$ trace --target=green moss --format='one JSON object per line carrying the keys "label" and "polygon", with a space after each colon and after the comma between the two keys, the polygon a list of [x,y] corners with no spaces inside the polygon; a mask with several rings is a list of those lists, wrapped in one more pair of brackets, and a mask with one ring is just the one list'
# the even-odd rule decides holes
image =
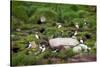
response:
{"label": "green moss", "polygon": [[72,57],[76,54],[71,50],[73,49],[69,49],[69,50],[60,51],[60,53],[58,53],[58,57],[62,58],[63,59],[67,59]]}

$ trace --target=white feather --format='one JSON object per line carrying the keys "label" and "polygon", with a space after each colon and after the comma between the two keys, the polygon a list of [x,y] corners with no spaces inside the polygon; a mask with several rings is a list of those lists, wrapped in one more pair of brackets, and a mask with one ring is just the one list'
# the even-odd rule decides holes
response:
{"label": "white feather", "polygon": [[46,48],[44,46],[42,49],[42,52],[44,52]]}
{"label": "white feather", "polygon": [[63,25],[58,25],[58,28],[61,28],[62,26]]}
{"label": "white feather", "polygon": [[32,48],[32,44],[30,43],[28,46],[28,48]]}
{"label": "white feather", "polygon": [[45,22],[46,20],[44,16],[43,16],[40,18],[41,22]]}
{"label": "white feather", "polygon": [[79,32],[75,31],[74,35],[75,37],[78,33]]}
{"label": "white feather", "polygon": [[77,24],[74,26],[78,29],[79,29],[79,25]]}
{"label": "white feather", "polygon": [[35,37],[38,39],[39,39],[39,37],[36,33]]}
{"label": "white feather", "polygon": [[80,43],[84,44],[83,43],[83,40],[81,38]]}

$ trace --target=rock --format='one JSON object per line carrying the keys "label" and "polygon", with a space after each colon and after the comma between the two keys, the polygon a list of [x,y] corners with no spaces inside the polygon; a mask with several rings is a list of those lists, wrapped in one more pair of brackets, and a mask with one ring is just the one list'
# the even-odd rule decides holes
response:
{"label": "rock", "polygon": [[77,46],[73,48],[73,52],[76,53],[80,53],[82,50],[83,49],[79,46]]}
{"label": "rock", "polygon": [[51,39],[50,38],[49,43],[52,48],[54,47],[63,46],[68,46],[73,47],[77,45],[78,43],[79,45],[79,41],[77,39],[69,38],[53,38],[55,39]]}

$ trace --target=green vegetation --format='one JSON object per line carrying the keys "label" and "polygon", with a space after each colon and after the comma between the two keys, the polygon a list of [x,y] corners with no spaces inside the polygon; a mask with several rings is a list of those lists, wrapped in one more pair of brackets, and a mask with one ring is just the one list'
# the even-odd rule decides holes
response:
{"label": "green vegetation", "polygon": [[[90,52],[91,55],[96,55],[96,47],[94,47],[94,45],[96,41],[96,7],[94,6],[85,5],[81,5],[63,4],[56,4],[46,3],[42,3],[19,1],[11,1],[11,37],[11,64],[12,66],[29,65],[46,64],[61,63],[65,63],[68,58],[71,58],[76,55],[73,53],[72,49],[66,50],[62,50],[58,52],[54,53],[48,47],[45,52],[41,53],[40,53],[36,55],[34,53],[38,51],[37,48],[35,51],[31,50],[28,50],[25,48],[28,41],[35,41],[37,45],[42,41],[44,41],[47,39],[54,37],[70,37],[72,33],[76,30],[75,25],[77,23],[78,23],[80,28],[78,32],[77,37],[79,39],[81,38],[85,40],[85,44],[90,47],[92,48]],[[39,19],[42,15],[43,16],[46,18],[46,22],[45,22],[42,24],[38,24]],[[39,32],[40,39],[36,39],[35,34],[35,32]],[[60,23],[62,26],[62,27],[58,29],[56,23]],[[27,52],[27,51],[30,51],[28,55]],[[86,21],[87,25],[84,24]],[[44,29],[44,31],[40,31]]]}

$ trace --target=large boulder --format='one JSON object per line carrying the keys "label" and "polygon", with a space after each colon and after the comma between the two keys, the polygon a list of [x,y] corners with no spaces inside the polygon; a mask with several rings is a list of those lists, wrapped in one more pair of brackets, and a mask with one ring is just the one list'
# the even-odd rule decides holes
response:
{"label": "large boulder", "polygon": [[73,47],[79,44],[79,41],[77,39],[69,38],[53,38],[55,39],[50,39],[49,42],[50,47],[52,48],[61,47],[61,46],[65,47],[69,46],[67,47]]}

